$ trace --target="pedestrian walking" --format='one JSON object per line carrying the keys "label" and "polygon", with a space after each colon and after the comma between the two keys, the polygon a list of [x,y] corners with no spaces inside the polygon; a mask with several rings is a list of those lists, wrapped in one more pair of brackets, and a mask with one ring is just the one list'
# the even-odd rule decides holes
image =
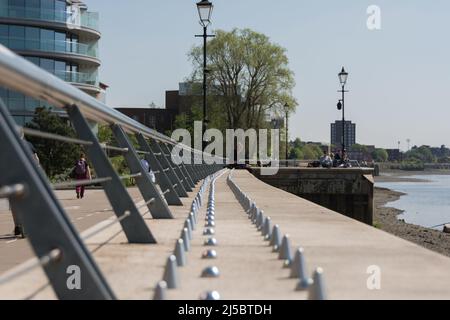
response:
{"label": "pedestrian walking", "polygon": [[[85,154],[83,152],[80,156],[79,160],[77,161],[73,170],[74,175],[76,180],[78,181],[91,180],[92,178],[90,168],[86,160]],[[77,199],[83,199],[85,194],[85,186],[84,184],[82,185],[77,185],[76,187],[76,191]]]}

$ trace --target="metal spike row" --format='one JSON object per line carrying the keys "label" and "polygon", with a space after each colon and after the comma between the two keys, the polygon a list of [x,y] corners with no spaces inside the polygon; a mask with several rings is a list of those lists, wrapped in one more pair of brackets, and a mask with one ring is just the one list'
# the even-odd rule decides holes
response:
{"label": "metal spike row", "polygon": [[167,259],[167,261],[164,276],[164,280],[167,284],[167,288],[170,289],[174,289],[178,288],[178,282],[177,265],[177,261],[176,256],[172,255]]}
{"label": "metal spike row", "polygon": [[178,267],[184,267],[186,264],[186,254],[185,250],[184,241],[183,239],[179,239],[176,243],[175,251],[175,255],[176,257]]}
{"label": "metal spike row", "polygon": [[271,238],[271,231],[272,233],[271,224],[271,218],[269,217],[267,217],[264,222],[264,225],[262,229],[262,234],[264,238],[265,241],[269,241]]}
{"label": "metal spike row", "polygon": [[185,251],[188,252],[190,251],[190,243],[189,239],[188,232],[187,228],[184,228],[182,232],[181,239],[183,240],[184,244]]}
{"label": "metal spike row", "polygon": [[327,300],[327,294],[326,294],[324,281],[323,270],[322,268],[317,268],[314,273],[313,277],[313,281],[312,285],[310,285],[309,289],[308,300]]}
{"label": "metal spike row", "polygon": [[276,224],[273,228],[272,233],[272,237],[270,242],[270,246],[272,246],[274,250],[274,252],[278,252],[281,245],[281,236],[280,227],[277,225]]}
{"label": "metal spike row", "polygon": [[156,286],[154,295],[153,300],[158,301],[168,300],[167,299],[167,289],[168,287],[166,282],[164,281],[160,281]]}
{"label": "metal spike row", "polygon": [[285,235],[283,238],[281,246],[279,253],[279,259],[285,261],[285,266],[290,266],[291,262],[292,262],[291,249],[290,240],[289,235]]}
{"label": "metal spike row", "polygon": [[185,221],[184,228],[188,229],[188,236],[189,240],[192,240],[193,238],[193,231],[191,223],[191,221],[192,220],[188,219]]}

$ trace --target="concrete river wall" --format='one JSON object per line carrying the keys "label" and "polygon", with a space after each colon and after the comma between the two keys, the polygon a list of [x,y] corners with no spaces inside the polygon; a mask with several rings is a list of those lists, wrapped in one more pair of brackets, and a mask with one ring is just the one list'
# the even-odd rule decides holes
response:
{"label": "concrete river wall", "polygon": [[276,175],[268,176],[261,175],[261,170],[257,168],[252,168],[251,171],[257,178],[268,184],[296,195],[349,217],[370,225],[373,225],[373,196],[374,190],[373,169],[350,168],[346,169],[342,168],[333,169],[315,168],[281,168]]}

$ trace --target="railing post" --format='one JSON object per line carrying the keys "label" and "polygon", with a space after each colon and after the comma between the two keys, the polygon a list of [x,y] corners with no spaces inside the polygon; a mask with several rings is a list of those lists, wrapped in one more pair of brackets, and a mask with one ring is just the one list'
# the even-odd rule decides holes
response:
{"label": "railing post", "polygon": [[[132,173],[139,173],[142,175],[135,179],[136,183],[151,214],[154,219],[173,219],[173,216],[165,200],[151,180],[148,170],[143,165],[133,145],[130,141],[127,135],[120,125],[114,123],[111,128],[119,146],[123,148],[127,148],[129,150],[123,155]],[[165,192],[168,191],[164,189],[161,191]]]}
{"label": "railing post", "polygon": [[[15,211],[20,217],[31,245],[38,259],[42,259],[57,249],[60,255],[49,263],[42,266],[55,293],[59,299],[84,300],[107,300],[116,299],[114,294],[70,221],[52,190],[45,175],[37,166],[28,149],[22,142],[16,131],[16,127],[5,106],[0,103],[0,147],[1,151],[0,164],[0,185],[23,184],[25,188],[23,194],[18,194],[9,198]],[[68,275],[67,271],[70,266],[77,266],[81,273],[81,290],[70,290],[67,286]]]}
{"label": "railing post", "polygon": [[173,163],[172,158],[171,152],[169,148],[166,143],[161,143],[161,148],[163,151],[164,155],[172,168],[175,170],[173,171],[178,171],[177,175],[182,178],[181,181],[185,190],[188,192],[192,192],[192,189],[189,183],[188,179],[185,175],[181,167]]}
{"label": "railing post", "polygon": [[165,196],[166,201],[170,205],[182,206],[183,204],[176,191],[174,187],[160,162],[154,154],[144,136],[139,132],[136,136],[141,149],[146,152],[145,159],[149,162],[150,166],[155,173],[156,179],[162,190],[170,190]]}
{"label": "railing post", "polygon": [[[190,188],[195,188],[195,184],[191,175],[186,168],[185,164],[183,163],[182,163],[179,165],[178,166],[187,180],[187,182]],[[173,146],[172,148],[167,145],[166,145],[169,152],[169,155],[173,150]]]}
{"label": "railing post", "polygon": [[188,195],[181,181],[175,171],[166,157],[160,145],[156,140],[152,139],[151,138],[151,143],[150,147],[151,147],[155,155],[157,154],[160,160],[163,167],[165,167],[163,170],[168,176],[175,188],[177,192],[179,197],[184,198],[188,197]]}
{"label": "railing post", "polygon": [[120,222],[124,232],[127,238],[130,243],[156,243],[156,241],[132,199],[102,148],[98,140],[90,128],[86,120],[81,113],[77,106],[71,106],[67,108],[69,117],[79,138],[94,143],[90,146],[85,147],[86,152],[95,169],[97,176],[105,178],[110,177],[110,181],[103,183],[104,190],[115,213],[118,218],[122,217],[126,212],[131,213],[129,217]]}
{"label": "railing post", "polygon": [[203,178],[201,178],[196,166],[195,161],[196,154],[195,154],[194,150],[191,150],[191,164],[188,166],[193,174],[193,178],[194,178],[196,183],[197,183]]}
{"label": "railing post", "polygon": [[193,164],[192,163],[190,164],[185,165],[186,168],[190,174],[191,177],[195,185],[196,184],[198,183],[200,179],[199,180],[197,174],[194,170]]}

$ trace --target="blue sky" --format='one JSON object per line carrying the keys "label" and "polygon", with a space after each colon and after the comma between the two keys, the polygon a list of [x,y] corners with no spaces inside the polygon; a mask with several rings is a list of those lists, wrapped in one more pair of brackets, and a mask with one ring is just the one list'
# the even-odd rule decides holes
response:
{"label": "blue sky", "polygon": [[[449,39],[450,21],[450,0],[342,0],[318,0],[314,1],[296,0],[273,1],[265,0],[215,0],[212,29],[250,28],[268,35],[272,41],[286,48],[297,84],[293,93],[301,104],[290,122],[291,137],[299,137],[305,141],[330,141],[330,124],[341,117],[336,108],[339,85],[337,74],[344,65],[350,74],[348,88],[351,92],[346,97],[347,118],[357,123],[357,142],[394,149],[400,139],[405,150],[408,137],[415,144],[450,145],[450,43]],[[100,51],[102,61],[101,80],[111,86],[106,102],[113,106],[144,106],[153,102],[163,107],[165,90],[175,89],[192,71],[186,54],[192,46],[201,42],[194,35],[201,32],[194,0],[153,1],[147,0],[114,1],[106,0],[85,0],[91,11],[100,11],[102,36]],[[368,16],[366,12],[369,5],[377,5],[381,8],[382,30],[369,31],[366,24]]]}

